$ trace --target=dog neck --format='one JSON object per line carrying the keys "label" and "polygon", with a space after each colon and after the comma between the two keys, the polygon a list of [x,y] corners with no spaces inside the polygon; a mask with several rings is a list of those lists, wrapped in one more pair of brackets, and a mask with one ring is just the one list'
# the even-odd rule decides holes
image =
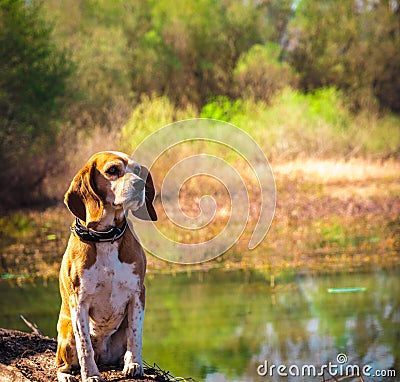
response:
{"label": "dog neck", "polygon": [[105,206],[103,212],[101,219],[97,225],[89,228],[99,231],[107,231],[113,228],[117,227],[121,227],[126,223],[126,219],[123,208],[117,209],[110,206]]}
{"label": "dog neck", "polygon": [[121,238],[124,234],[127,228],[127,221],[123,211],[110,210],[104,209],[102,218],[100,222],[94,226],[93,225],[89,228],[85,222],[77,218],[74,224],[70,228],[71,232],[82,241],[87,242],[113,242]]}
{"label": "dog neck", "polygon": [[92,229],[86,228],[77,217],[75,223],[71,227],[71,232],[76,236],[83,242],[95,242],[93,243],[109,242],[113,243],[123,237],[126,231],[128,224],[126,220],[122,227],[113,227],[106,231],[99,231]]}

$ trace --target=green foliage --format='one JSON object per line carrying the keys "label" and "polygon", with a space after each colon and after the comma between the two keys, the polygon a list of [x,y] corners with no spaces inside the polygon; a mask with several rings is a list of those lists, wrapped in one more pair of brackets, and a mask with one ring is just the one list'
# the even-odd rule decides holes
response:
{"label": "green foliage", "polygon": [[99,126],[115,127],[128,115],[129,106],[127,104],[132,98],[130,87],[126,57],[126,39],[120,28],[97,27],[88,33],[77,33],[77,44],[80,48],[74,51],[73,59],[77,64],[77,74],[74,80],[75,91],[78,97],[70,111],[70,118],[73,122],[75,128],[83,128]]}
{"label": "green foliage", "polygon": [[[74,153],[93,151],[110,143],[107,135],[121,137],[121,148],[130,151],[154,129],[179,119],[199,116],[218,119],[235,123],[261,141],[268,153],[282,158],[303,154],[322,156],[364,154],[381,156],[398,155],[400,145],[399,118],[387,111],[400,111],[400,30],[398,1],[313,0],[217,1],[213,0],[161,1],[123,0],[48,0],[44,1],[0,0],[0,159],[4,165],[0,175],[11,179],[7,189],[0,192],[2,204],[27,202],[35,192],[40,197],[40,187],[56,162],[53,156],[54,142],[64,142],[56,150],[59,156],[69,150],[75,164],[81,161]],[[19,174],[10,174],[16,163]],[[75,143],[75,134],[85,138]]]}
{"label": "green foliage", "polygon": [[265,7],[266,26],[265,26],[268,30],[268,40],[275,43],[284,45],[286,38],[287,31],[287,27],[294,13],[294,5],[296,2],[292,0],[269,0],[261,2]]}
{"label": "green foliage", "polygon": [[314,157],[339,157],[357,154],[380,156],[397,155],[400,144],[400,127],[399,118],[395,116],[378,117],[372,113],[351,114],[344,105],[342,92],[332,88],[323,88],[308,94],[288,88],[272,97],[270,107],[261,101],[257,102],[251,99],[243,100],[232,100],[225,96],[214,97],[199,112],[192,106],[178,108],[166,97],[143,97],[134,109],[128,122],[122,129],[120,144],[121,149],[130,152],[145,138],[163,126],[175,121],[197,117],[217,119],[229,122],[246,131],[259,143],[269,158],[293,158],[299,155]]}
{"label": "green foliage", "polygon": [[211,95],[230,94],[233,68],[240,54],[248,49],[254,44],[263,41],[263,22],[262,13],[250,4],[233,1],[222,2],[211,0],[191,0],[183,6],[181,2],[160,1],[148,3],[142,7],[135,24],[129,27],[127,31],[131,53],[131,63],[133,88],[140,94],[167,94],[173,102],[184,104],[191,103],[201,107]]}
{"label": "green foliage", "polygon": [[133,110],[130,118],[121,131],[120,148],[128,153],[132,152],[140,142],[156,131],[166,125],[179,120],[193,118],[198,114],[195,108],[189,105],[185,108],[178,108],[166,97],[154,97],[142,96],[141,100]]}
{"label": "green foliage", "polygon": [[316,122],[323,121],[336,127],[340,130],[344,130],[348,127],[350,119],[351,118],[349,113],[345,108],[342,102],[343,96],[342,92],[338,91],[334,88],[322,88],[306,95],[297,92],[297,98],[299,103],[305,102],[308,103],[308,113],[310,118]]}
{"label": "green foliage", "polygon": [[397,156],[400,154],[400,116],[395,114],[387,114],[380,118],[367,113],[363,113],[356,118],[356,123],[358,124],[359,128],[357,132],[357,151],[364,155],[372,155],[380,157]]}
{"label": "green foliage", "polygon": [[237,86],[238,95],[248,98],[252,98],[256,100],[263,100],[268,103],[276,92],[290,85],[296,86],[296,77],[288,64],[280,61],[280,47],[276,44],[267,44],[265,45],[253,45],[249,51],[241,55],[234,71],[234,79]]}
{"label": "green foliage", "polygon": [[[51,27],[42,20],[39,7],[34,4],[26,6],[24,1],[12,0],[2,0],[0,4],[0,62],[2,75],[0,81],[2,127],[1,131],[5,136],[17,130],[18,147],[21,144],[29,144],[44,133],[54,135],[54,127],[50,126],[51,118],[55,116],[59,110],[58,98],[65,94],[65,82],[70,72],[71,68],[68,64],[65,53],[60,51],[51,40]],[[13,139],[9,135],[7,139]]]}
{"label": "green foliage", "polygon": [[200,114],[200,118],[207,118],[219,120],[229,122],[233,117],[238,115],[242,113],[242,109],[243,101],[239,99],[235,100],[231,100],[225,96],[218,96],[214,98],[203,107]]}
{"label": "green foliage", "polygon": [[244,129],[258,140],[268,155],[284,158],[289,158],[299,155],[306,155],[314,157],[346,157],[356,154],[371,155],[381,157],[391,155],[398,155],[400,144],[400,125],[398,116],[390,116],[378,117],[375,113],[366,111],[359,114],[353,114],[344,106],[342,92],[338,91],[333,88],[325,88],[306,94],[288,88],[273,98],[271,107],[266,108],[264,104],[246,101],[240,115],[231,119],[232,123]]}
{"label": "green foliage", "polygon": [[264,103],[247,100],[243,102],[240,112],[230,118],[230,122],[246,131],[258,141],[269,157],[290,158],[300,155],[305,155],[313,157],[339,157],[359,154],[380,156],[385,155],[398,155],[398,149],[400,145],[400,126],[397,116],[378,118],[372,111],[354,115],[342,103],[343,96],[341,92],[331,88],[326,88],[307,94],[287,88],[272,99],[270,107],[266,107]]}
{"label": "green foliage", "polygon": [[20,201],[25,197],[24,193],[32,192],[40,183],[49,167],[50,163],[41,162],[38,158],[54,144],[57,133],[57,121],[62,109],[62,101],[67,92],[67,79],[73,70],[65,52],[55,45],[52,39],[52,27],[42,18],[40,6],[35,3],[29,3],[19,0],[0,0],[0,158],[2,165],[0,177],[9,180],[7,186],[0,194],[1,203],[7,204],[11,201]]}
{"label": "green foliage", "polygon": [[400,25],[398,21],[399,3],[382,0],[373,2],[368,1],[338,0],[322,1],[314,0],[302,0],[299,5],[296,14],[290,25],[289,42],[287,51],[289,61],[301,75],[301,82],[304,89],[314,89],[326,86],[335,86],[345,90],[352,98],[353,106],[357,108],[371,107],[376,96],[381,104],[394,110],[400,111],[400,99],[398,95],[400,90],[400,49]]}
{"label": "green foliage", "polygon": [[130,104],[133,98],[132,87],[130,82],[127,40],[124,27],[132,22],[134,15],[131,2],[92,0],[66,0],[61,2],[54,0],[50,0],[45,3],[47,18],[54,20],[55,30],[55,40],[60,44],[66,44],[71,50],[71,58],[76,66],[75,76],[71,79],[70,84],[74,92],[68,111],[69,130],[90,129],[96,127],[106,127],[110,129],[123,124],[130,112]]}
{"label": "green foliage", "polygon": [[231,120],[232,123],[244,129],[258,141],[269,157],[292,158],[297,155],[302,154],[313,156],[331,156],[337,154],[345,154],[348,149],[347,144],[353,140],[352,133],[348,127],[351,121],[350,115],[341,105],[339,101],[340,95],[333,89],[325,89],[313,94],[305,94],[287,88],[272,99],[270,107],[266,108],[263,102],[254,102],[249,100],[244,103],[244,112]]}

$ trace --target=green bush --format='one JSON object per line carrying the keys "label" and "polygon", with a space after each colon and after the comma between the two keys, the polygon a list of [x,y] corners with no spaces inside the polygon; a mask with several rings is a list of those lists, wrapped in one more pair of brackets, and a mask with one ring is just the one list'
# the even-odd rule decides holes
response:
{"label": "green bush", "polygon": [[139,94],[148,94],[166,95],[174,102],[180,105],[193,104],[200,108],[206,103],[209,97],[231,93],[233,68],[240,54],[246,51],[255,43],[264,42],[265,22],[262,10],[252,4],[229,0],[224,2],[211,0],[189,0],[184,3],[162,0],[154,2],[147,2],[138,7],[136,21],[126,28],[128,40],[133,89]]}
{"label": "green bush", "polygon": [[121,150],[130,153],[147,137],[164,126],[173,122],[185,119],[194,118],[198,116],[198,112],[194,107],[189,105],[185,108],[178,108],[166,97],[146,96],[142,96],[141,100],[133,110],[129,120],[121,131],[120,144]]}
{"label": "green bush", "polygon": [[234,70],[234,80],[236,87],[237,95],[246,98],[252,98],[255,100],[262,100],[269,103],[276,92],[288,86],[296,86],[296,77],[292,69],[287,63],[280,61],[279,57],[281,52],[279,45],[270,43],[265,45],[253,45],[249,51],[241,55]]}
{"label": "green bush", "polygon": [[200,118],[207,118],[219,120],[229,122],[232,118],[236,117],[242,113],[243,100],[239,99],[235,100],[231,100],[226,96],[218,96],[211,99],[202,109],[200,113]]}
{"label": "green bush", "polygon": [[399,118],[392,114],[380,117],[371,112],[353,114],[342,104],[343,94],[333,88],[321,89],[313,93],[305,94],[295,90],[287,88],[273,98],[269,107],[262,102],[256,102],[249,100],[243,101],[240,113],[230,118],[230,122],[243,129],[256,139],[270,158],[292,158],[298,156],[325,157],[339,157],[357,155],[377,156],[382,157],[399,154],[400,140],[400,129]]}
{"label": "green bush", "polygon": [[[269,158],[290,159],[297,156],[320,157],[341,157],[354,155],[379,156],[398,155],[398,147],[400,147],[400,128],[399,117],[391,114],[381,117],[371,113],[352,115],[342,103],[343,96],[341,92],[332,88],[323,88],[313,93],[305,94],[287,87],[273,97],[270,104],[252,99],[242,100],[232,100],[224,96],[215,97],[203,107],[199,114],[194,107],[178,108],[166,97],[142,97],[141,101],[134,109],[129,121],[121,131],[121,148],[130,153],[145,138],[163,126],[175,121],[197,117],[219,119],[233,124],[250,134],[260,145]],[[213,154],[218,154],[213,147]]]}
{"label": "green bush", "polygon": [[65,51],[56,46],[52,39],[52,27],[43,19],[40,6],[33,2],[27,2],[20,0],[0,0],[0,160],[2,164],[0,171],[0,177],[7,180],[7,185],[0,190],[0,206],[10,206],[28,201],[39,188],[45,176],[53,167],[52,153],[58,132],[59,121],[66,96],[68,94],[67,81],[73,69]]}
{"label": "green bush", "polygon": [[372,4],[366,0],[360,2],[336,0],[329,1],[311,0],[298,1],[295,15],[289,24],[288,33],[287,58],[290,63],[300,74],[302,87],[306,90],[313,90],[321,87],[334,86],[345,91],[351,100],[354,110],[358,110],[371,107],[375,98],[379,101],[380,106],[387,107],[394,111],[400,111],[400,51],[399,47],[400,43],[399,2],[376,1]]}

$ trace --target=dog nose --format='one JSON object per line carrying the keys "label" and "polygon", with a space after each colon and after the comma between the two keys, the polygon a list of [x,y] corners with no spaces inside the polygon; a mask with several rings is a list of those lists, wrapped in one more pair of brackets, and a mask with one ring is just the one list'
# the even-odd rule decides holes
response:
{"label": "dog nose", "polygon": [[143,190],[145,187],[145,182],[141,179],[139,179],[134,182],[133,187],[136,191],[143,191]]}

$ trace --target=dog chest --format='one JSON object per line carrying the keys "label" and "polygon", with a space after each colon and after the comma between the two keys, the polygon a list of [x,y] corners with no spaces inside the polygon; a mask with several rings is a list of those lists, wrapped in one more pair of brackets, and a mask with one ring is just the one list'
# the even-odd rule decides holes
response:
{"label": "dog chest", "polygon": [[80,293],[81,299],[87,301],[91,309],[96,315],[101,316],[122,315],[129,300],[134,293],[139,293],[141,289],[139,278],[134,272],[135,268],[135,264],[129,264],[121,262],[118,257],[118,243],[96,243],[96,261],[90,268],[83,271],[81,283],[81,289]]}

